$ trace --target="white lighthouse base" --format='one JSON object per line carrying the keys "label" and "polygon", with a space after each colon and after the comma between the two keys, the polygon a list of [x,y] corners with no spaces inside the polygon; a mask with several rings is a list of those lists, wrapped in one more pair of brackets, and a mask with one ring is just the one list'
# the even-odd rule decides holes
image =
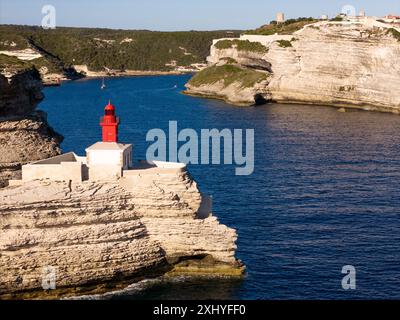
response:
{"label": "white lighthouse base", "polygon": [[123,174],[123,170],[128,170],[132,165],[132,152],[133,148],[131,144],[127,144],[103,142],[98,142],[86,149],[89,180],[111,180],[120,178]]}
{"label": "white lighthouse base", "polygon": [[79,157],[73,152],[27,164],[22,167],[22,180],[14,180],[10,181],[10,185],[16,186],[24,184],[24,182],[36,180],[67,181],[74,183],[81,183],[88,180],[93,181],[103,181],[118,180],[122,178],[122,184],[132,184],[145,181],[148,177],[157,176],[161,176],[165,174],[174,174],[186,171],[186,164],[178,163],[155,161],[139,161],[134,167],[132,164],[132,144],[107,143],[99,142],[86,149],[87,153],[87,157]]}

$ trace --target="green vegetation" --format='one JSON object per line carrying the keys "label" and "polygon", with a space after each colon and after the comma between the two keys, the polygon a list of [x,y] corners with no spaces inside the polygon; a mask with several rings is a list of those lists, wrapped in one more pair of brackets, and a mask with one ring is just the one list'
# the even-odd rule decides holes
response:
{"label": "green vegetation", "polygon": [[207,84],[213,84],[219,81],[224,80],[224,86],[226,87],[230,85],[235,82],[239,82],[243,88],[248,88],[253,86],[257,83],[263,80],[266,80],[268,76],[267,74],[259,72],[249,69],[244,69],[237,66],[227,64],[222,66],[213,66],[205,69],[196,74],[188,83],[194,86],[199,86]]}
{"label": "green vegetation", "polygon": [[214,46],[218,49],[228,49],[233,47],[236,46],[237,50],[242,51],[253,52],[262,53],[266,53],[268,50],[265,46],[258,42],[252,42],[248,40],[243,40],[235,39],[233,40],[224,40],[218,41]]}
{"label": "green vegetation", "polygon": [[388,29],[387,33],[390,34],[399,41],[400,41],[400,32],[393,28],[389,28],[391,29]]}
{"label": "green vegetation", "polygon": [[26,35],[27,27],[17,26],[9,27],[11,26],[0,26],[0,50],[16,50],[25,49],[27,46]]}
{"label": "green vegetation", "polygon": [[215,46],[216,48],[221,50],[225,49],[229,49],[232,48],[233,44],[233,41],[231,40],[221,40],[219,41],[215,44]]}
{"label": "green vegetation", "polygon": [[285,48],[292,47],[292,45],[291,41],[287,40],[279,40],[277,41],[279,45],[279,46]]}
{"label": "green vegetation", "polygon": [[8,56],[3,54],[0,54],[0,70],[3,70],[8,68],[12,68],[16,70],[21,70],[30,68],[32,66],[27,63],[15,57]]}
{"label": "green vegetation", "polygon": [[237,45],[237,49],[240,51],[245,51],[254,52],[263,53],[267,52],[267,48],[265,46],[258,42],[251,42],[247,40],[236,40],[235,43]]}
{"label": "green vegetation", "polygon": [[336,17],[330,20],[330,21],[334,21],[339,22],[343,21],[343,17],[341,16],[336,16]]}
{"label": "green vegetation", "polygon": [[234,59],[230,57],[225,57],[220,60],[222,60],[227,64],[237,64],[237,61]]}
{"label": "green vegetation", "polygon": [[8,68],[16,70],[21,70],[34,68],[38,70],[43,67],[47,67],[48,73],[61,73],[64,71],[60,67],[54,64],[50,61],[44,58],[43,57],[28,61],[24,61],[19,59],[15,57],[9,56],[0,53],[0,70],[8,69]]}
{"label": "green vegetation", "polygon": [[257,29],[248,31],[247,30],[246,34],[260,35],[264,35],[283,34],[283,35],[292,34],[297,31],[301,29],[306,25],[315,22],[320,21],[311,17],[307,18],[302,17],[297,19],[291,19],[287,20],[283,23],[279,24],[275,21],[271,21],[270,25],[265,25]]}
{"label": "green vegetation", "polygon": [[47,68],[47,73],[61,73],[64,71],[63,70],[60,66],[56,64],[51,60],[50,60],[43,57],[28,61],[38,70],[44,67]]}
{"label": "green vegetation", "polygon": [[[122,30],[79,28],[66,28],[62,27],[52,30],[45,30],[39,27],[0,25],[0,50],[11,50],[27,48],[29,44],[44,52],[47,60],[54,60],[49,62],[51,68],[68,67],[72,65],[88,65],[89,69],[96,71],[104,70],[104,67],[117,70],[149,70],[166,71],[174,69],[168,64],[175,60],[178,66],[188,66],[194,63],[205,63],[213,39],[239,36],[240,31],[199,31],[177,32],[155,32],[143,30]],[[16,46],[9,46],[13,41]]]}

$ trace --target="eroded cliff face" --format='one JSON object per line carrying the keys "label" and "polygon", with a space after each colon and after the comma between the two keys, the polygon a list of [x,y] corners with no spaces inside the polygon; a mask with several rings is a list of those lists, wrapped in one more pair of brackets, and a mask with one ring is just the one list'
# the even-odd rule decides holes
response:
{"label": "eroded cliff face", "polygon": [[31,69],[12,72],[7,72],[0,73],[0,188],[6,186],[8,179],[15,179],[20,177],[20,173],[21,165],[32,161],[46,158],[57,155],[61,152],[59,145],[63,138],[48,125],[45,112],[35,110],[38,103],[43,99],[42,86],[39,73]]}
{"label": "eroded cliff face", "polygon": [[[100,284],[127,281],[131,283],[143,277],[158,276],[169,272],[186,274],[203,273],[242,275],[243,267],[235,259],[236,231],[223,225],[209,212],[200,209],[204,200],[196,185],[185,170],[162,173],[144,172],[133,174],[114,182],[86,182],[75,185],[62,182],[34,181],[18,187],[8,187],[0,190],[0,295],[4,298],[12,298],[16,294],[32,292],[29,297],[63,296],[79,294],[78,288],[83,291],[101,292]],[[49,266],[56,269],[56,289],[46,293],[42,288],[43,268]],[[195,264],[187,264],[191,260],[195,260]]]}
{"label": "eroded cliff face", "polygon": [[221,99],[230,104],[238,106],[243,106],[245,107],[250,105],[263,104],[266,102],[266,96],[268,99],[268,94],[265,94],[265,89],[266,81],[258,83],[251,87],[243,87],[240,82],[235,82],[226,86],[223,80],[221,81],[220,81],[209,84],[203,84],[199,86],[196,86],[190,83],[186,85],[187,90],[184,93],[188,95],[204,97],[214,99],[212,98]]}
{"label": "eroded cliff face", "polygon": [[[396,38],[396,30],[389,25],[370,20],[364,22],[320,22],[309,25],[289,36],[244,36],[243,39],[259,42],[266,46],[267,52],[262,55],[256,55],[243,51],[239,52],[236,48],[220,50],[213,46],[209,60],[213,64],[233,59],[240,66],[265,72],[267,65],[271,66],[268,81],[261,89],[259,85],[253,87],[253,98],[247,92],[244,96],[249,106],[255,103],[254,97],[261,95],[267,100],[285,103],[297,103],[318,104],[349,107],[400,113],[400,96],[397,91],[400,86],[400,40]],[[207,85],[210,96],[213,91],[217,97],[221,89],[217,84],[213,90],[214,82]],[[194,86],[189,82],[188,91],[194,94],[203,92],[202,88]],[[229,100],[230,92],[224,92],[222,98]],[[240,95],[240,91],[230,93],[235,96]]]}

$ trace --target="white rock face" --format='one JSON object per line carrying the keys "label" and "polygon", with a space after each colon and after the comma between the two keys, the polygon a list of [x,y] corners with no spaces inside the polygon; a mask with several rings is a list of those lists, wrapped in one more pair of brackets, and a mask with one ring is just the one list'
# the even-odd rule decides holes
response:
{"label": "white rock face", "polygon": [[235,82],[227,86],[224,85],[224,81],[222,80],[212,84],[206,84],[196,87],[190,84],[191,83],[186,84],[187,91],[185,92],[188,94],[197,95],[205,97],[216,98],[222,99],[229,103],[239,106],[247,106],[250,104],[256,104],[256,98],[259,94],[263,99],[267,99],[270,97],[264,93],[264,89],[268,82],[269,81],[263,81],[257,84],[253,87],[242,87],[242,84],[238,82]]}
{"label": "white rock face", "polygon": [[0,51],[0,54],[2,54],[15,57],[21,60],[28,61],[29,61],[42,57],[42,55],[36,51],[30,48],[26,49],[20,50],[8,50]]}
{"label": "white rock face", "polygon": [[[343,106],[400,113],[400,96],[397,91],[400,86],[400,42],[388,31],[392,26],[370,19],[366,19],[361,22],[345,22],[341,23],[324,21],[309,25],[289,36],[243,36],[242,40],[246,40],[259,42],[268,47],[268,52],[262,56],[254,53],[238,52],[236,48],[220,50],[213,46],[208,60],[211,64],[220,63],[221,59],[232,58],[236,60],[239,65],[265,71],[266,66],[270,65],[271,75],[268,82],[261,91],[265,97],[270,97],[273,101]],[[208,87],[209,95],[213,92],[218,95],[220,88],[217,84],[214,89]],[[290,41],[290,45],[281,44],[278,40]],[[199,89],[191,87],[188,91],[194,93]],[[246,96],[240,101],[246,101],[248,97]],[[247,103],[254,104],[254,99]]]}
{"label": "white rock face", "polygon": [[335,105],[349,105],[364,108],[375,108],[384,111],[400,111],[400,95],[396,92],[400,86],[400,42],[390,35],[386,34],[386,30],[373,29],[363,25],[340,25],[325,23],[315,27],[307,27],[296,34],[297,41],[292,41],[293,48],[282,48],[276,43],[272,45],[266,58],[272,65],[273,76],[267,88],[275,101],[288,101]]}
{"label": "white rock face", "polygon": [[11,69],[9,78],[0,74],[0,188],[8,184],[8,180],[20,178],[21,174],[21,166],[29,162],[47,158],[58,155],[61,151],[60,144],[63,138],[53,130],[49,125],[47,121],[47,115],[40,111],[35,110],[38,103],[43,99],[42,88],[42,84],[39,73],[34,70],[28,69],[19,71]]}
{"label": "white rock face", "polygon": [[166,170],[165,174],[153,173],[134,174],[115,182],[86,182],[74,185],[63,182],[37,181],[30,182],[18,187],[10,187],[0,190],[0,295],[31,290],[42,290],[43,267],[50,266],[56,268],[56,288],[85,286],[89,284],[98,284],[141,275],[151,275],[167,268],[171,269],[170,261],[186,258],[211,255],[217,263],[237,269],[237,263],[234,256],[236,247],[235,243],[237,236],[235,231],[219,223],[210,213],[208,217],[199,215],[202,197],[195,183],[184,170]]}

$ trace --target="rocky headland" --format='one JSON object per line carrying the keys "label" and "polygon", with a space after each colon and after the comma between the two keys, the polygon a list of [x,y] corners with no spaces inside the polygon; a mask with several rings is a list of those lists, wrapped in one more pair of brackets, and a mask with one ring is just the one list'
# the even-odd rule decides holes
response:
{"label": "rocky headland", "polygon": [[266,35],[246,34],[237,39],[218,39],[214,41],[208,61],[209,67],[195,75],[187,85],[187,94],[223,99],[229,103],[246,106],[268,102],[313,104],[355,108],[400,113],[400,95],[396,92],[400,86],[400,28],[368,18],[357,21],[320,21],[307,24],[300,29],[291,33]]}
{"label": "rocky headland", "polygon": [[[30,181],[21,181],[21,166],[32,161],[51,157],[61,153],[60,144],[63,138],[48,125],[45,112],[36,110],[37,104],[43,99],[41,78],[36,68],[2,69],[0,77],[0,284],[0,299],[39,298],[52,299],[113,291],[141,280],[160,276],[169,277],[180,275],[242,277],[245,268],[235,257],[237,235],[235,230],[220,223],[213,215],[209,198],[201,194],[197,186],[185,168],[158,170],[149,164],[140,170],[132,170],[119,180],[107,181],[85,181],[78,183],[42,179]],[[54,291],[45,286],[48,269],[54,271]]]}
{"label": "rocky headland", "polygon": [[35,160],[43,159],[60,154],[60,143],[63,138],[50,127],[47,121],[47,115],[43,112],[36,109],[38,103],[43,99],[41,78],[38,72],[34,69],[16,69],[2,69],[0,75],[0,187],[6,186],[9,179],[15,179],[20,177],[22,165]]}
{"label": "rocky headland", "polygon": [[[51,298],[109,291],[145,278],[180,275],[198,275],[241,276],[244,268],[235,258],[236,231],[219,223],[216,217],[212,216],[210,207],[186,169],[167,171],[161,173],[150,171],[111,182],[88,181],[78,184],[64,182],[34,181],[17,186],[0,189],[0,275],[0,297],[5,298]],[[55,268],[56,290],[43,291],[44,268],[48,266]]]}

